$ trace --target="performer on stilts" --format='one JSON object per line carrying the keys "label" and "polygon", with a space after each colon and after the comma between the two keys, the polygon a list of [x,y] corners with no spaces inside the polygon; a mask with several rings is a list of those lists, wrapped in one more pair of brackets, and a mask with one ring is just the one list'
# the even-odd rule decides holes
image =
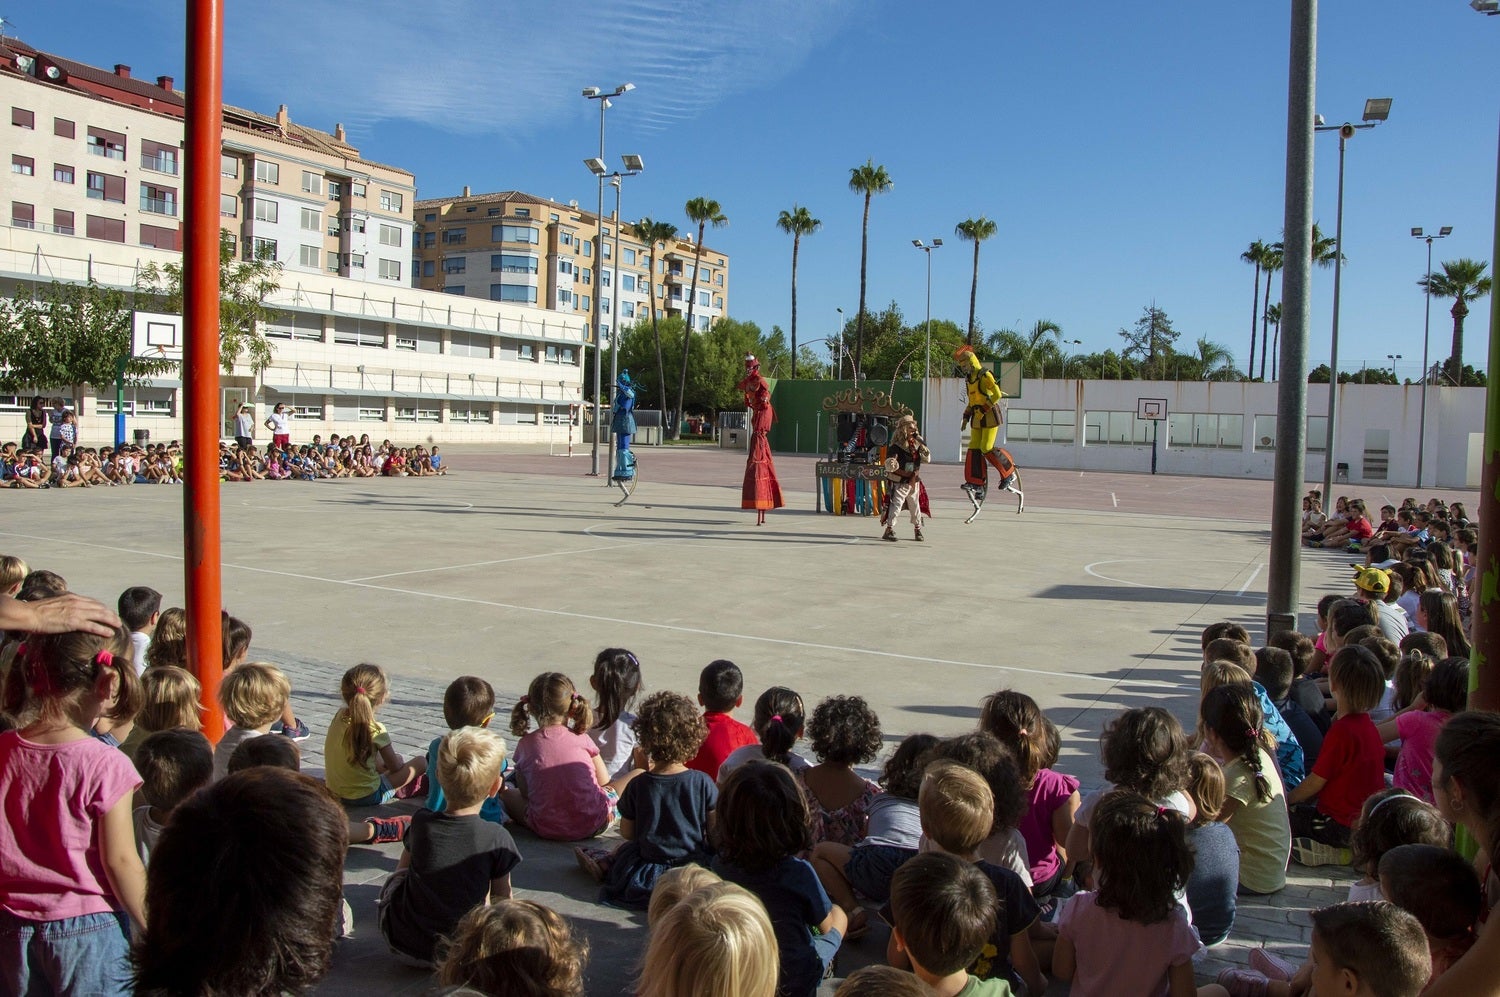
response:
{"label": "performer on stilts", "polygon": [[914,541],[925,540],[921,526],[921,516],[927,512],[922,503],[923,486],[919,474],[920,465],[930,460],[930,452],[919,433],[915,417],[908,414],[900,417],[894,425],[885,463],[887,476],[891,481],[889,499],[884,517],[885,528],[882,540],[894,542],[898,539],[894,530],[894,525],[904,506],[909,510],[914,531]]}
{"label": "performer on stilts", "polygon": [[784,505],[768,441],[768,433],[774,418],[768,383],[760,373],[760,363],[752,354],[745,357],[746,375],[735,387],[744,394],[746,406],[751,410],[751,433],[749,443],[749,452],[742,491],[742,508],[757,510],[757,525],[764,525],[766,510],[779,508]]}
{"label": "performer on stilts", "polygon": [[1000,488],[1018,494],[1018,514],[1024,507],[1024,498],[1015,464],[1008,452],[995,446],[1002,420],[999,402],[1003,395],[991,372],[983,368],[972,347],[964,344],[953,355],[966,379],[968,404],[961,424],[970,428],[970,438],[965,461],[965,482],[963,488],[975,509],[965,522],[972,522],[982,510],[988,487],[988,464],[996,467]]}
{"label": "performer on stilts", "polygon": [[611,405],[612,413],[611,429],[615,445],[615,460],[610,480],[618,486],[625,496],[616,504],[622,504],[632,493],[635,481],[636,461],[630,444],[637,428],[633,413],[635,405],[635,390],[629,371],[625,369],[619,372]]}

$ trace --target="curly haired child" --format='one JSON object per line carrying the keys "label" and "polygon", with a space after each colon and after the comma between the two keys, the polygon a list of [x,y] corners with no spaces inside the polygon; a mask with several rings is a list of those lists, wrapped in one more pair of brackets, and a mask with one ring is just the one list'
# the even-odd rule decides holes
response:
{"label": "curly haired child", "polygon": [[531,997],[583,997],[585,992],[584,969],[587,963],[587,943],[582,937],[575,937],[567,921],[551,909],[529,900],[508,899],[475,908],[460,920],[438,967],[438,981],[445,986],[463,987],[482,994],[527,995]]}
{"label": "curly haired child", "polygon": [[795,775],[808,796],[809,825],[814,843],[825,841],[851,845],[863,838],[870,807],[881,791],[881,787],[857,774],[853,766],[873,761],[883,744],[878,716],[860,696],[832,696],[821,701],[815,709],[808,726],[812,749],[819,763]]}
{"label": "curly haired child", "polygon": [[1195,752],[1190,756],[1188,792],[1197,810],[1197,816],[1190,822],[1186,832],[1188,845],[1195,855],[1194,867],[1186,886],[1186,894],[1194,925],[1204,946],[1214,946],[1226,940],[1233,926],[1237,910],[1236,898],[1240,876],[1240,851],[1232,831],[1217,819],[1226,802],[1225,776],[1218,762],[1207,753]]}
{"label": "curly haired child", "polygon": [[1356,871],[1362,873],[1362,879],[1349,887],[1348,902],[1372,901],[1382,899],[1379,877],[1379,862],[1386,852],[1401,845],[1424,844],[1446,847],[1452,842],[1452,829],[1434,806],[1421,800],[1402,789],[1393,787],[1374,794],[1366,800],[1350,837],[1352,863]]}

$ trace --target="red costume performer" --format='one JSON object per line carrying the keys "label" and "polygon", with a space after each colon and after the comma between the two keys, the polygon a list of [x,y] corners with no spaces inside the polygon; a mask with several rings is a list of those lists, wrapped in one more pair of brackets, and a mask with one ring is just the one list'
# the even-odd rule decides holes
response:
{"label": "red costume performer", "polygon": [[746,375],[735,387],[744,393],[746,406],[751,410],[751,433],[749,443],[749,451],[742,492],[742,508],[758,510],[757,525],[764,525],[766,509],[780,508],[784,505],[768,441],[768,433],[775,416],[771,405],[769,385],[761,375],[759,362],[752,354],[745,357]]}

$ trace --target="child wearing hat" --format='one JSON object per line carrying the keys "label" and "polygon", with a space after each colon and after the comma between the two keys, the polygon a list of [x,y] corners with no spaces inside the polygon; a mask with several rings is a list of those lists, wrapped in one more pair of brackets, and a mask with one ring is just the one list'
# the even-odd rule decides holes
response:
{"label": "child wearing hat", "polygon": [[1386,601],[1392,588],[1391,575],[1386,571],[1373,566],[1355,569],[1354,580],[1358,599],[1371,605],[1376,610],[1377,623],[1383,636],[1394,643],[1398,643],[1409,633],[1409,625],[1404,611],[1397,605]]}

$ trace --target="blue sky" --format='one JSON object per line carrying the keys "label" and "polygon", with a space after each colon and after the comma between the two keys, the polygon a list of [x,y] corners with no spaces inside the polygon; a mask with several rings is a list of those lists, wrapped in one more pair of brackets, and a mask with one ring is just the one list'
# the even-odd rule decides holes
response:
{"label": "blue sky", "polygon": [[[1000,224],[981,252],[978,318],[987,330],[1053,319],[1083,352],[1119,347],[1118,333],[1154,299],[1189,343],[1201,334],[1246,356],[1253,269],[1238,259],[1252,239],[1278,240],[1282,221],[1289,15],[1286,2],[1206,3],[1183,0],[901,3],[896,0],[742,0],[726,3],[631,0],[564,6],[532,0],[367,0],[356,7],[341,0],[229,0],[225,100],[268,113],[286,102],[295,120],[328,129],[341,120],[365,156],[413,170],[423,196],[513,188],[592,206],[596,189],[581,160],[597,152],[597,105],[578,96],[583,85],[637,84],[609,113],[608,154],[639,153],[648,170],[625,187],[625,217],[648,215],[688,227],[681,205],[695,195],[717,198],[731,222],[707,241],[732,255],[731,314],[788,329],[791,241],[773,223],[795,201],[823,221],[822,231],[803,241],[799,277],[799,340],[828,336],[857,307],[861,199],[846,189],[850,168],[870,158],[889,169],[895,187],[871,206],[868,307],[897,301],[911,321],[923,316],[926,269],[911,239],[945,239],[933,258],[933,316],[966,322],[973,249],[953,235],[956,222],[983,213]],[[1347,158],[1341,368],[1385,365],[1398,352],[1397,373],[1415,378],[1421,367],[1425,246],[1407,234],[1412,226],[1455,226],[1433,259],[1491,258],[1495,195],[1500,19],[1478,16],[1464,0],[1324,0],[1319,25],[1318,108],[1330,123],[1358,119],[1366,96],[1394,97],[1390,121],[1351,140]],[[184,76],[182,4],[118,0],[59,0],[3,10],[30,44],[102,66],[128,62],[139,77]],[[1327,133],[1317,139],[1316,218],[1334,231],[1338,139]],[[1314,274],[1311,363],[1327,362],[1332,273]],[[1490,302],[1477,302],[1466,326],[1466,360],[1483,367]],[[1445,305],[1434,301],[1432,358],[1446,356],[1452,326]]]}

